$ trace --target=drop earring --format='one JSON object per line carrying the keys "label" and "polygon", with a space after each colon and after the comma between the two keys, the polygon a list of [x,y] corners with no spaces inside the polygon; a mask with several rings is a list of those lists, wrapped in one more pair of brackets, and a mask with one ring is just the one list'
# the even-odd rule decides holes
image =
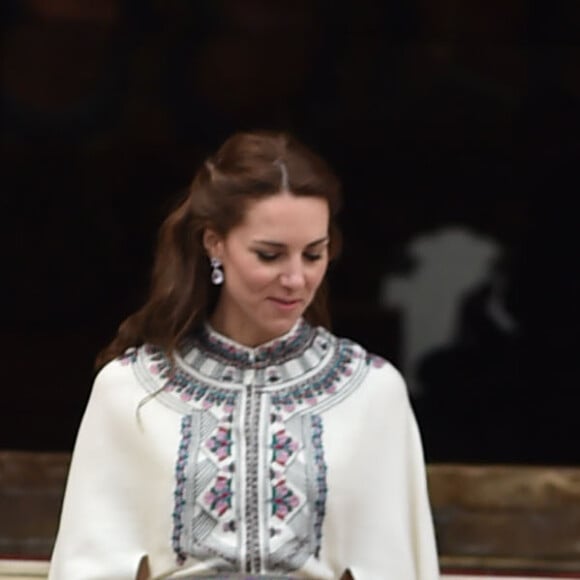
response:
{"label": "drop earring", "polygon": [[219,259],[214,257],[210,259],[211,273],[211,282],[215,285],[221,285],[224,280],[224,273],[222,267],[222,263]]}

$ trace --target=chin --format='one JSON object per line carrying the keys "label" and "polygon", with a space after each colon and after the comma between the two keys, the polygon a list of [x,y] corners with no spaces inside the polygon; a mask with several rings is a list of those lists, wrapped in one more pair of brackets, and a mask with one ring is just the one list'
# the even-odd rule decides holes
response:
{"label": "chin", "polygon": [[278,332],[278,334],[282,334],[290,330],[298,319],[295,317],[281,319],[271,322],[268,326],[274,331]]}
{"label": "chin", "polygon": [[299,317],[294,316],[292,317],[280,318],[276,320],[271,320],[263,327],[265,332],[275,338],[284,334],[291,330],[297,321]]}

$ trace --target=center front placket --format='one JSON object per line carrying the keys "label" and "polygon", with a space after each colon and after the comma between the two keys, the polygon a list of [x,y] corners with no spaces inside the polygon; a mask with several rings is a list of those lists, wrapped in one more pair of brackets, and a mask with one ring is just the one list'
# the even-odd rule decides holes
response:
{"label": "center front placket", "polygon": [[250,368],[244,372],[244,394],[243,407],[244,419],[242,436],[244,440],[245,453],[243,457],[244,469],[244,509],[243,520],[245,524],[245,540],[244,569],[246,573],[260,573],[262,569],[262,552],[260,526],[261,518],[260,477],[259,468],[261,463],[260,454],[260,436],[261,396],[256,383],[257,375],[255,367],[255,355],[252,351],[249,355]]}

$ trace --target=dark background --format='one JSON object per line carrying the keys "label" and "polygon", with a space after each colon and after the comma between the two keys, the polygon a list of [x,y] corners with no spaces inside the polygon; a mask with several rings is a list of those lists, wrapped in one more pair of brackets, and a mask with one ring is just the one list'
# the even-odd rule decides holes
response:
{"label": "dark background", "polygon": [[517,332],[504,332],[486,312],[489,285],[481,284],[458,302],[459,323],[453,340],[436,348],[420,363],[423,391],[412,395],[429,461],[580,464],[578,422],[578,241],[577,212],[580,111],[580,2],[532,2],[521,0],[363,0],[340,3],[328,0],[98,0],[4,0],[2,4],[2,322],[1,326],[2,378],[0,449],[70,450],[90,390],[94,355],[112,337],[119,321],[140,305],[145,292],[156,230],[171,203],[187,185],[200,162],[231,133],[240,129],[269,128],[290,130],[329,160],[343,181],[346,200],[342,221],[347,243],[341,260],[331,271],[335,329],[400,365],[403,355],[403,312],[378,299],[384,276],[407,276],[417,268],[407,250],[415,237],[456,225],[502,246],[502,305],[517,324]]}

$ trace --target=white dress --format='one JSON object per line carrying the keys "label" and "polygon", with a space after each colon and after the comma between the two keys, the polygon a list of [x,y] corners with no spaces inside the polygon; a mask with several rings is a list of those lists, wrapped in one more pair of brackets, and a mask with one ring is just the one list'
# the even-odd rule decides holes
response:
{"label": "white dress", "polygon": [[252,350],[235,343],[205,326],[182,350],[173,367],[159,349],[146,344],[107,364],[96,378],[75,445],[57,539],[51,561],[49,580],[133,580],[141,556],[149,556],[153,577],[178,578],[180,574],[202,574],[235,572],[285,574],[302,578],[338,579],[347,567],[356,580],[432,580],[440,577],[420,439],[403,380],[393,366],[347,339],[338,339],[323,328],[314,328],[301,320],[288,334]]}

